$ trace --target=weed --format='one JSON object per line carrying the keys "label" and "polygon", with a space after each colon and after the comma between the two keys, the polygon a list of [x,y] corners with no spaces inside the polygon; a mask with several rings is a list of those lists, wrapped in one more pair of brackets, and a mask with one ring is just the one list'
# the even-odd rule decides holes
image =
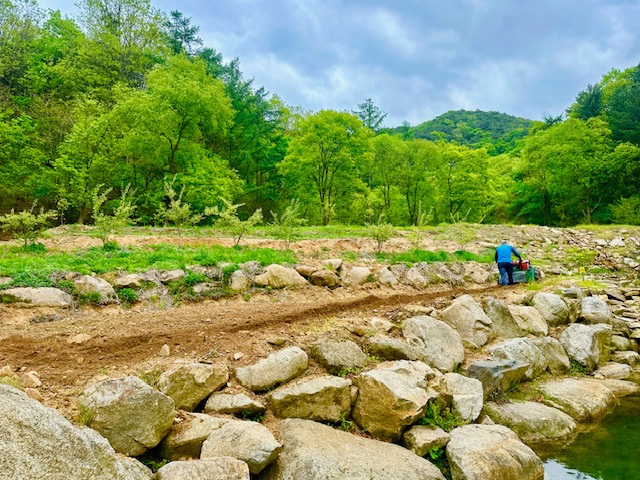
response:
{"label": "weed", "polygon": [[24,388],[21,381],[17,378],[12,376],[0,376],[0,384],[2,384],[10,386],[20,390],[23,390]]}
{"label": "weed", "polygon": [[340,418],[338,424],[340,429],[341,429],[348,432],[349,431],[353,428],[353,421],[347,419],[345,413],[341,413]]}
{"label": "weed", "polygon": [[100,304],[102,300],[102,295],[98,292],[89,292],[89,293],[78,295],[78,301],[79,305]]}
{"label": "weed", "polygon": [[445,479],[450,480],[452,478],[450,469],[447,458],[445,454],[445,447],[434,447],[429,450],[427,455],[432,463],[439,468]]}
{"label": "weed", "polygon": [[219,355],[217,348],[213,347],[203,358],[204,361],[208,361],[216,359]]}
{"label": "weed", "polygon": [[186,276],[183,278],[182,283],[185,285],[190,287],[206,281],[207,279],[206,275],[202,274],[195,273],[191,271],[188,271]]}
{"label": "weed", "polygon": [[357,367],[348,368],[342,367],[336,373],[337,376],[345,378],[345,377],[359,374],[361,370],[361,368]]}
{"label": "weed", "polygon": [[94,409],[85,405],[79,405],[79,408],[77,418],[78,423],[83,424],[81,425],[89,426],[93,421],[95,419],[96,413]]}
{"label": "weed", "polygon": [[437,426],[443,429],[444,431],[449,432],[455,428],[463,425],[467,423],[457,411],[452,410],[450,406],[446,406],[439,398],[428,403],[424,416],[417,422],[421,425],[426,425]]}
{"label": "weed", "polygon": [[240,413],[240,417],[246,420],[248,420],[260,423],[264,420],[264,412],[262,412],[244,411]]}
{"label": "weed", "polygon": [[118,296],[121,302],[125,305],[131,305],[137,301],[137,295],[136,291],[131,288],[124,288],[118,291]]}
{"label": "weed", "polygon": [[44,287],[49,287],[53,286],[53,283],[49,277],[42,273],[21,271],[18,271],[11,275],[12,277],[12,282],[0,286],[0,289],[4,289],[18,287],[31,287],[35,288]]}
{"label": "weed", "polygon": [[368,361],[375,364],[379,363],[383,361],[383,359],[375,355],[368,353],[367,352]]}
{"label": "weed", "polygon": [[575,376],[582,376],[587,374],[588,372],[587,368],[572,358],[570,361],[570,369],[569,371],[570,375]]}
{"label": "weed", "polygon": [[138,377],[150,386],[155,388],[159,379],[163,372],[160,370],[155,369],[151,369],[146,371],[138,372]]}
{"label": "weed", "polygon": [[169,460],[161,457],[156,454],[151,450],[145,453],[136,459],[139,461],[150,469],[155,473],[161,468],[169,462]]}
{"label": "weed", "polygon": [[73,296],[77,296],[78,294],[77,288],[75,284],[70,280],[64,279],[57,281],[56,286],[57,288]]}
{"label": "weed", "polygon": [[248,302],[250,300],[251,296],[248,292],[246,292],[242,294],[242,299],[246,302]]}
{"label": "weed", "polygon": [[36,243],[32,243],[23,248],[25,252],[36,254],[43,254],[47,253],[47,250],[44,244],[38,242]]}

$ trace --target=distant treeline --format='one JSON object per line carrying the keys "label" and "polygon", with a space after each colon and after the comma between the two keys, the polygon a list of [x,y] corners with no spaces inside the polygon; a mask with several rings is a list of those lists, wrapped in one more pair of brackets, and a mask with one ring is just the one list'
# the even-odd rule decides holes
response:
{"label": "distant treeline", "polygon": [[599,222],[640,223],[640,69],[612,70],[596,85],[581,91],[566,115],[535,122],[495,112],[450,112],[416,127],[380,128],[384,115],[368,98],[353,112],[332,111],[308,112],[289,106],[242,75],[238,58],[226,63],[220,53],[203,45],[196,26],[179,12],[161,13],[145,0],[79,0],[77,18],[66,18],[56,11],[45,11],[29,0],[0,0],[0,214],[33,207],[58,210],[58,221],[91,223],[96,188],[110,189],[107,209],[116,207],[123,191],[133,192],[135,215],[141,224],[153,224],[172,199],[167,194],[168,183],[197,212],[223,204],[223,198],[243,205],[240,214],[246,218],[260,207],[267,222],[294,202],[311,225],[338,222],[355,224],[388,222],[399,225],[451,222],[517,222],[559,225]]}

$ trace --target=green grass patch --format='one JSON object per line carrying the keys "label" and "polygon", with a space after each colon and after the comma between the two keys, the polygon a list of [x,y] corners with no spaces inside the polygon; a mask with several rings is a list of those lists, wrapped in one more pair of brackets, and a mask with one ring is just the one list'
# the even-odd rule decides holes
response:
{"label": "green grass patch", "polygon": [[443,262],[450,262],[473,261],[480,263],[494,263],[494,252],[490,251],[478,254],[462,250],[454,252],[438,251],[431,251],[415,249],[410,251],[394,254],[381,253],[377,255],[378,261],[383,261],[391,263],[417,263],[424,262],[428,263]]}
{"label": "green grass patch", "polygon": [[437,399],[428,403],[424,416],[417,422],[421,425],[427,425],[441,427],[445,432],[449,432],[455,428],[463,425],[468,424],[460,415],[457,411],[455,411],[449,406],[444,405],[441,400]]}
{"label": "green grass patch", "polygon": [[16,389],[23,390],[24,388],[21,381],[17,378],[12,376],[0,376],[0,384],[7,385],[16,388]]}

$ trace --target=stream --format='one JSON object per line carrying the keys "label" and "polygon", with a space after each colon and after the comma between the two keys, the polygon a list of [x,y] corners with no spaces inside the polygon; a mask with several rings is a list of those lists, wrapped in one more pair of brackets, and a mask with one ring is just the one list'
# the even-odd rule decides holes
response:
{"label": "stream", "polygon": [[640,480],[640,396],[633,396],[620,399],[619,404],[612,413],[608,415],[597,425],[587,432],[579,434],[574,441],[563,449],[541,456],[545,462],[545,480]]}

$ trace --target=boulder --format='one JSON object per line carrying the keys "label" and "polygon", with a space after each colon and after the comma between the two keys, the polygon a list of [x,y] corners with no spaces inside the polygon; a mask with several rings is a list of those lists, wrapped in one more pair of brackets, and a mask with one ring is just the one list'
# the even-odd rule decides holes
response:
{"label": "boulder", "polygon": [[427,281],[421,273],[415,268],[411,268],[407,270],[403,276],[403,283],[414,287],[415,288],[420,289],[426,287]]}
{"label": "boulder", "polygon": [[344,480],[348,479],[387,480],[445,480],[439,470],[431,463],[400,446],[352,435],[312,421],[297,419],[286,419],[282,424],[283,451],[266,473],[263,480]]}
{"label": "boulder", "polygon": [[593,380],[601,382],[605,386],[610,389],[616,398],[620,398],[631,395],[635,395],[640,389],[640,385],[634,382],[630,381],[621,380],[613,379],[605,379],[603,380]]}
{"label": "boulder", "polygon": [[233,292],[242,292],[248,290],[253,284],[252,280],[248,277],[246,273],[241,270],[235,270],[231,275],[229,281],[229,289]]}
{"label": "boulder", "polygon": [[344,283],[346,284],[361,285],[368,282],[370,277],[372,274],[371,270],[367,267],[357,267],[357,266],[350,269],[346,274],[344,278]]}
{"label": "boulder", "polygon": [[135,274],[130,274],[117,278],[113,282],[113,286],[118,289],[127,288],[138,288],[142,287],[147,280],[145,276],[141,274],[133,273]]}
{"label": "boulder", "polygon": [[100,294],[100,303],[108,303],[117,302],[117,295],[112,285],[105,280],[87,275],[81,275],[73,280],[79,295]]}
{"label": "boulder", "polygon": [[294,266],[294,269],[304,277],[306,278],[310,278],[317,269],[315,266],[307,265],[303,265],[299,264]]}
{"label": "boulder", "polygon": [[262,287],[282,288],[287,287],[303,286],[308,284],[305,278],[294,269],[276,264],[272,264],[267,266],[262,274],[255,276],[254,281],[255,284]]}
{"label": "boulder", "polygon": [[481,382],[475,378],[471,378],[455,373],[446,373],[444,376],[446,385],[453,397],[452,403],[453,410],[459,414],[464,421],[468,422],[472,422],[476,420],[482,411],[484,395],[483,394],[483,386]]}
{"label": "boulder", "polygon": [[327,259],[322,262],[323,266],[332,270],[337,273],[343,266],[343,260],[341,259]]}
{"label": "boulder", "polygon": [[320,269],[313,272],[310,277],[310,281],[313,285],[320,286],[325,286],[332,289],[339,287],[341,284],[339,277],[337,276],[335,272],[328,269]]}
{"label": "boulder", "polygon": [[108,480],[119,478],[131,480],[148,480],[153,476],[151,471],[134,460],[135,466],[117,456],[109,442],[94,430],[87,428],[77,428],[55,410],[45,407],[19,390],[9,386],[0,384],[0,463],[0,477],[7,479],[50,479],[55,480],[76,479]]}
{"label": "boulder", "polygon": [[588,379],[565,378],[567,379],[553,380],[541,385],[540,390],[544,397],[543,402],[547,405],[558,409],[566,413],[579,422],[594,421],[605,415],[616,403],[615,397],[611,390],[599,382]]}
{"label": "boulder", "polygon": [[632,367],[636,367],[640,362],[640,356],[637,352],[629,351],[625,351],[623,352],[616,352],[611,356],[611,360],[617,363],[621,363],[629,365]]}
{"label": "boulder", "polygon": [[628,338],[618,335],[612,335],[611,340],[611,346],[612,350],[619,351],[625,351],[632,350],[631,342]]}
{"label": "boulder", "polygon": [[306,353],[298,347],[291,347],[279,351],[253,365],[235,368],[235,376],[241,385],[253,391],[263,391],[272,387],[290,380],[296,377],[305,371],[308,365],[308,357]]}
{"label": "boulder", "polygon": [[381,268],[376,274],[377,281],[382,284],[387,285],[397,285],[398,281],[394,274],[386,267]]}
{"label": "boulder", "polygon": [[294,385],[285,385],[267,395],[270,408],[276,416],[283,418],[300,418],[318,421],[337,422],[342,418],[348,416],[351,411],[351,382],[342,378],[330,376],[325,376],[302,381]]}
{"label": "boulder", "polygon": [[162,457],[172,461],[182,459],[195,458],[199,458],[201,453],[202,445],[207,438],[215,431],[219,429],[224,425],[233,420],[226,418],[220,418],[205,414],[199,413],[191,413],[183,412],[175,420],[170,432],[161,442],[158,447],[158,451]]}
{"label": "boulder", "polygon": [[486,398],[495,392],[504,392],[508,391],[520,383],[526,372],[530,367],[530,364],[525,362],[512,360],[503,360],[499,361],[493,360],[478,360],[469,366],[469,376],[480,380],[483,386],[484,396]]}
{"label": "boulder", "polygon": [[531,342],[538,347],[546,359],[548,364],[547,368],[550,373],[557,375],[561,375],[567,373],[570,369],[570,360],[560,342],[554,338],[550,337],[541,337],[532,339]]}
{"label": "boulder", "polygon": [[372,337],[367,342],[367,350],[370,354],[386,360],[418,360],[419,356],[418,350],[407,343],[395,338],[385,337]]}
{"label": "boulder", "polygon": [[491,320],[492,324],[492,336],[506,339],[509,338],[521,337],[525,332],[516,321],[508,306],[503,302],[492,297],[485,297],[483,300],[483,307],[484,311]]}
{"label": "boulder", "polygon": [[427,425],[415,425],[407,430],[402,437],[402,445],[417,455],[423,457],[430,453],[431,450],[444,448],[450,439],[449,434],[439,427]]}
{"label": "boulder", "polygon": [[229,457],[219,457],[190,461],[173,461],[165,465],[158,470],[156,474],[155,480],[183,480],[187,479],[202,480],[250,480],[250,474],[248,466],[245,462]]}
{"label": "boulder", "polygon": [[159,274],[159,278],[161,282],[165,284],[173,282],[177,282],[185,278],[187,274],[184,270],[176,269],[177,270],[163,271]]}
{"label": "boulder", "polygon": [[157,383],[157,389],[174,400],[176,409],[191,411],[204,399],[213,392],[225,386],[229,378],[229,371],[227,365],[214,365],[193,363],[177,366],[163,373],[160,377]]}
{"label": "boulder", "polygon": [[587,324],[599,324],[601,323],[610,324],[612,319],[612,313],[607,303],[598,297],[590,296],[582,299],[580,320]]}
{"label": "boulder", "polygon": [[544,475],[543,463],[537,455],[527,446],[523,443],[513,431],[501,425],[468,425],[454,429],[450,434],[451,439],[447,446],[446,452],[453,480],[542,480]]}
{"label": "boulder", "polygon": [[566,442],[572,439],[577,432],[577,424],[569,415],[555,408],[550,407],[537,402],[526,401],[501,403],[488,402],[485,406],[485,413],[490,416],[493,421],[509,428],[515,432],[523,442],[530,446],[546,443]]}
{"label": "boulder", "polygon": [[531,380],[543,373],[547,369],[548,361],[539,348],[528,338],[516,338],[506,340],[487,349],[496,359],[505,360],[514,360],[528,363],[529,367],[525,373],[524,379]]}
{"label": "boulder", "polygon": [[330,373],[334,374],[355,372],[365,367],[368,363],[368,359],[366,355],[358,345],[351,341],[336,342],[334,341],[324,341],[315,344],[312,350],[312,354],[316,361]]}
{"label": "boulder", "polygon": [[540,313],[535,307],[515,305],[510,305],[509,309],[519,327],[526,333],[539,336],[544,336],[548,334],[548,325]]}
{"label": "boulder", "polygon": [[59,289],[50,287],[33,288],[31,287],[23,287],[11,289],[0,290],[0,303],[10,303],[25,307],[58,307],[67,308],[71,306],[73,299],[71,295]]}
{"label": "boulder", "polygon": [[415,361],[398,361],[380,364],[375,370],[371,370],[354,377],[354,383],[358,388],[358,394],[352,414],[354,420],[373,437],[386,441],[395,441],[399,440],[404,429],[421,418],[430,399],[439,397],[442,393],[433,388],[429,388],[430,381],[435,381],[439,374],[426,364]]}
{"label": "boulder", "polygon": [[463,341],[474,347],[479,347],[483,345],[487,342],[492,324],[490,319],[484,312],[479,304],[469,295],[466,294],[459,297],[448,307],[443,310],[440,315],[443,321],[457,331],[460,335]]}
{"label": "boulder", "polygon": [[601,376],[607,379],[611,379],[622,380],[629,378],[632,374],[633,370],[631,366],[624,364],[611,362],[604,365],[599,368],[594,372],[594,376]]}
{"label": "boulder", "polygon": [[589,372],[596,368],[597,365],[606,362],[609,357],[609,350],[611,334],[611,326],[603,324],[592,325],[572,324],[560,335],[560,342],[570,359],[581,365]]}
{"label": "boulder", "polygon": [[203,409],[204,413],[233,414],[243,413],[254,414],[262,413],[266,410],[266,406],[259,401],[252,398],[242,393],[228,393],[223,391],[214,393],[208,398]]}
{"label": "boulder", "polygon": [[270,431],[264,426],[256,422],[234,420],[225,424],[208,437],[203,444],[201,454],[202,459],[228,456],[247,463],[251,474],[255,475],[259,473],[277,457],[282,447],[275,439]]}
{"label": "boulder", "polygon": [[107,380],[87,387],[77,401],[80,410],[86,418],[87,425],[96,430],[109,440],[115,450],[130,456],[137,456],[154,447],[165,437],[170,430],[174,419],[174,400],[151,387],[137,377],[130,376],[124,378]]}
{"label": "boulder", "polygon": [[443,372],[452,371],[464,361],[464,349],[461,337],[454,329],[445,323],[428,316],[416,316],[406,320],[402,325],[403,334],[408,343],[416,349],[421,360]]}
{"label": "boulder", "polygon": [[569,310],[566,304],[563,300],[561,296],[552,293],[544,292],[540,292],[533,297],[533,307],[537,309],[548,325],[553,326],[563,325],[569,322]]}

